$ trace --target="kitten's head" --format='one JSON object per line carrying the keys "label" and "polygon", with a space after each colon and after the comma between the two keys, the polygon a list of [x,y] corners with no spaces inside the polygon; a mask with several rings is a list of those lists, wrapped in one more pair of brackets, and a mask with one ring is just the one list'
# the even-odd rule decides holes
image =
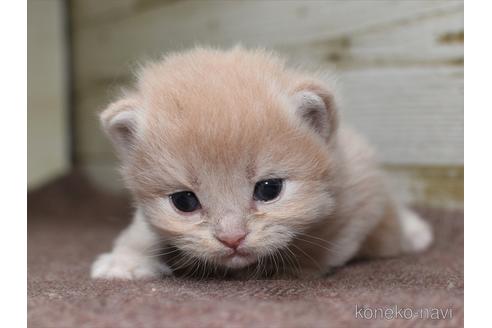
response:
{"label": "kitten's head", "polygon": [[162,61],[148,65],[140,73],[136,90],[110,106],[101,115],[103,126],[112,140],[123,163],[123,175],[138,204],[152,225],[166,235],[174,245],[187,255],[230,268],[244,267],[287,246],[294,236],[330,214],[334,203],[331,180],[335,174],[333,152],[337,121],[332,95],[322,83],[285,68],[280,60],[262,51],[247,51],[237,48],[226,52],[202,49],[169,56]]}

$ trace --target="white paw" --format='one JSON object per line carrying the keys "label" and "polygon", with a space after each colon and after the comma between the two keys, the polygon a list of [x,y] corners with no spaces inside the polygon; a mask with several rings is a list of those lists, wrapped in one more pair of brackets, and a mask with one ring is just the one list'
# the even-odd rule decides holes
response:
{"label": "white paw", "polygon": [[403,236],[402,247],[405,252],[419,252],[424,250],[428,248],[431,244],[433,240],[433,235],[431,226],[421,218],[415,213],[409,210],[405,210],[401,215],[401,219]]}
{"label": "white paw", "polygon": [[116,252],[112,253],[101,254],[92,265],[91,274],[91,278],[102,279],[125,279],[129,280],[134,279],[142,279],[159,278],[165,275],[171,275],[172,273],[168,266],[152,258],[148,258],[141,254],[126,252]]}

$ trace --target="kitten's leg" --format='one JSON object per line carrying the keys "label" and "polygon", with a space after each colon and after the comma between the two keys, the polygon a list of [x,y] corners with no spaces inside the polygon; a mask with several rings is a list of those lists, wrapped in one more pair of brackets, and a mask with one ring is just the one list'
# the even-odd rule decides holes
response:
{"label": "kitten's leg", "polygon": [[[423,251],[429,247],[433,239],[431,226],[412,211],[402,207],[396,208],[392,203],[388,203],[383,210],[373,217],[368,216],[370,207],[357,213],[352,213],[352,224],[347,225],[335,238],[326,243],[327,252],[311,251],[308,260],[301,254],[305,261],[302,267],[300,278],[309,278],[323,275],[344,264],[352,258],[385,257],[396,256],[403,253],[413,253]],[[366,227],[369,220],[375,223]]]}
{"label": "kitten's leg", "polygon": [[433,239],[432,230],[429,224],[414,212],[409,209],[401,207],[397,209],[391,209],[386,211],[384,216],[376,227],[375,227],[361,247],[359,255],[363,257],[371,257],[394,256],[403,253],[413,253],[423,251],[429,247]]}
{"label": "kitten's leg", "polygon": [[143,215],[137,211],[132,222],[118,237],[115,241],[113,249],[110,253],[101,254],[92,265],[91,274],[91,278],[114,279],[134,279],[155,278],[172,273],[169,267],[151,254],[150,249],[157,246],[160,238],[150,228],[144,220]]}

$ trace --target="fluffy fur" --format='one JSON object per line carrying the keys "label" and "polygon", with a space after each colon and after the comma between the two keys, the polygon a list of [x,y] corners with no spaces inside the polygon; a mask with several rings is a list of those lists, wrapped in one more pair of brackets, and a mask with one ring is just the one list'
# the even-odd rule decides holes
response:
{"label": "fluffy fur", "polygon": [[[122,174],[137,204],[137,210],[132,224],[119,236],[111,253],[101,255],[92,266],[92,278],[149,278],[181,271],[191,275],[219,272],[239,276],[258,276],[285,275],[303,278],[319,276],[357,256],[393,256],[401,253],[421,251],[430,245],[432,238],[430,227],[414,213],[395,202],[387,190],[371,149],[362,138],[339,123],[333,90],[317,77],[286,68],[283,61],[270,53],[260,50],[249,51],[237,47],[227,51],[197,48],[187,52],[168,55],[163,60],[146,65],[138,74],[138,82],[134,90],[108,107],[101,116],[103,126],[113,142],[122,162]],[[255,183],[268,178],[282,178],[285,182],[279,199],[270,203],[255,202],[252,197]],[[194,191],[203,207],[192,214],[178,212],[171,204],[168,195],[183,190]],[[238,234],[247,233],[236,254],[217,239],[218,234]]]}

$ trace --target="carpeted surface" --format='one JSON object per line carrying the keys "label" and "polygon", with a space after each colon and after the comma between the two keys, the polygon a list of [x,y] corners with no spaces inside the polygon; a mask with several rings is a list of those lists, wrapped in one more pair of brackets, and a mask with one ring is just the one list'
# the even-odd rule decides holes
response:
{"label": "carpeted surface", "polygon": [[[130,218],[129,200],[96,192],[77,174],[28,195],[28,327],[300,327],[458,327],[463,326],[463,211],[419,209],[420,213],[431,221],[437,234],[437,240],[432,249],[423,255],[353,263],[322,279],[307,281],[271,280],[257,281],[224,281],[216,280],[202,281],[171,278],[147,282],[91,281],[88,275],[91,262],[98,253],[109,250],[113,239]],[[387,310],[387,317],[397,317],[391,320],[384,319],[382,310]],[[440,312],[441,319],[435,319],[437,310],[452,312]]]}

